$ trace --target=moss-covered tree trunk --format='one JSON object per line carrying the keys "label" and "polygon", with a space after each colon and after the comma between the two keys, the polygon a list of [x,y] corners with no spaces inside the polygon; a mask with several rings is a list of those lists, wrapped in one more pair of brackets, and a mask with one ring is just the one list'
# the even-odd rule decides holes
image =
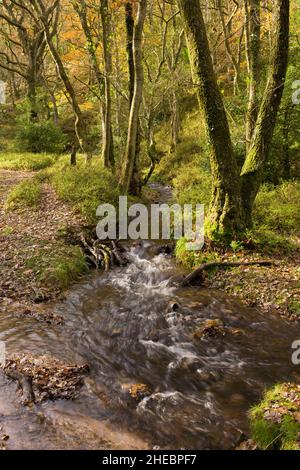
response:
{"label": "moss-covered tree trunk", "polygon": [[105,95],[105,102],[103,112],[103,135],[102,156],[102,160],[105,167],[114,167],[114,151],[112,127],[112,110],[111,87],[112,60],[111,47],[111,30],[110,15],[108,3],[108,0],[100,0],[100,10],[102,25],[102,29],[103,33],[102,37],[103,51],[103,56],[105,67],[105,77],[104,81]]}
{"label": "moss-covered tree trunk", "polygon": [[203,111],[210,150],[210,155],[213,185],[213,192],[209,217],[208,236],[236,237],[243,228],[243,217],[240,193],[240,183],[238,166],[234,155],[228,122],[221,94],[217,84],[212,62],[206,31],[199,0],[177,0],[183,20],[193,79],[193,83],[198,95],[200,106]]}
{"label": "moss-covered tree trunk", "polygon": [[[133,11],[133,4],[130,2],[126,2],[125,7],[126,38],[127,64],[128,62],[128,74],[129,108],[129,112],[130,112],[134,96],[135,80],[134,48],[134,31],[135,23]],[[140,123],[138,123],[138,127],[136,141],[136,146],[134,164],[130,183],[129,192],[134,195],[139,195],[141,188],[141,179],[139,171],[140,138]]]}
{"label": "moss-covered tree trunk", "polygon": [[251,225],[252,211],[254,201],[260,186],[266,162],[269,156],[273,136],[277,117],[283,93],[288,63],[289,41],[289,24],[290,0],[276,0],[274,7],[274,35],[272,59],[270,66],[269,76],[254,130],[248,153],[243,167],[241,172],[242,186],[242,196],[244,211],[248,225]]}
{"label": "moss-covered tree trunk", "polygon": [[133,182],[134,171],[136,163],[136,157],[139,144],[138,134],[139,132],[139,112],[142,101],[143,86],[144,80],[143,61],[142,38],[147,9],[147,0],[139,0],[138,5],[138,10],[136,23],[134,28],[133,45],[134,67],[134,91],[131,106],[129,120],[128,132],[126,149],[122,174],[120,182],[120,186],[125,193],[129,192]]}
{"label": "moss-covered tree trunk", "polygon": [[259,95],[261,71],[261,41],[260,37],[261,33],[261,29],[260,0],[244,0],[245,16],[245,22],[246,52],[249,74],[249,92],[248,107],[246,119],[246,147],[248,151],[250,145],[258,115],[260,101],[259,100]]}
{"label": "moss-covered tree trunk", "polygon": [[[288,62],[289,36],[289,0],[276,0],[274,7],[274,30],[273,51],[270,66],[269,76],[258,113],[256,117],[258,77],[257,60],[253,58],[257,51],[259,37],[252,38],[251,55],[253,80],[249,108],[251,112],[251,123],[249,120],[249,133],[251,139],[244,165],[240,175],[234,155],[227,118],[221,94],[216,81],[203,18],[200,4],[200,0],[177,0],[182,15],[194,83],[204,115],[210,148],[213,194],[209,217],[209,223],[207,235],[214,238],[219,237],[234,238],[245,228],[251,226],[253,205],[262,179],[263,173],[269,154],[278,112],[283,92]],[[252,0],[251,15],[258,14],[259,2]],[[259,36],[259,25],[255,25],[255,32]]]}

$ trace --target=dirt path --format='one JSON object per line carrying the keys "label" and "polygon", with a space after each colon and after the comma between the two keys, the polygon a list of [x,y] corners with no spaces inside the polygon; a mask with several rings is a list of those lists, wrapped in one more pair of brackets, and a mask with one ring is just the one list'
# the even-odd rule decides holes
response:
{"label": "dirt path", "polygon": [[13,306],[13,302],[38,303],[43,300],[54,298],[59,294],[59,289],[42,285],[39,279],[39,273],[29,267],[33,261],[39,257],[41,253],[48,252],[48,256],[51,256],[51,252],[56,253],[62,242],[59,241],[58,230],[67,225],[80,225],[81,219],[66,205],[59,201],[53,189],[47,184],[42,184],[42,193],[40,203],[37,208],[25,208],[9,212],[5,211],[4,204],[9,191],[20,182],[32,177],[35,173],[17,171],[0,170],[0,264],[1,268],[0,285],[0,309],[9,304]]}

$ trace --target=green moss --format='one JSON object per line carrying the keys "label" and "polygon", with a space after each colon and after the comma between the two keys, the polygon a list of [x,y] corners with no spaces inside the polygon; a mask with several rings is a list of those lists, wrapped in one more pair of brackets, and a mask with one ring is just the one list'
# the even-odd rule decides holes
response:
{"label": "green moss", "polygon": [[40,201],[41,197],[41,186],[39,182],[33,179],[29,179],[21,182],[12,189],[9,193],[5,202],[5,209],[10,210],[21,209],[25,207],[34,207],[38,205]]}
{"label": "green moss", "polygon": [[14,231],[13,227],[12,227],[8,225],[7,225],[3,227],[0,232],[1,236],[7,236],[11,235]]}
{"label": "green moss", "polygon": [[288,308],[291,313],[295,314],[300,316],[300,302],[296,300],[291,300],[288,305]]}
{"label": "green moss", "polygon": [[37,251],[35,255],[26,261],[26,267],[33,270],[38,279],[43,285],[55,287],[60,289],[64,289],[68,287],[81,276],[80,275],[88,271],[88,266],[84,255],[79,246],[68,246],[56,243],[58,244],[41,246]]}
{"label": "green moss", "polygon": [[179,204],[204,204],[206,209],[208,208],[211,197],[211,178],[209,174],[209,170],[204,171],[199,161],[196,160],[180,168],[176,177],[171,181],[174,188],[174,195]]}
{"label": "green moss", "polygon": [[300,450],[300,444],[299,440],[300,430],[300,425],[298,417],[299,409],[300,391],[298,386],[294,384],[280,384],[265,393],[261,403],[252,408],[249,412],[251,433],[252,438],[262,450],[280,449],[281,450]]}

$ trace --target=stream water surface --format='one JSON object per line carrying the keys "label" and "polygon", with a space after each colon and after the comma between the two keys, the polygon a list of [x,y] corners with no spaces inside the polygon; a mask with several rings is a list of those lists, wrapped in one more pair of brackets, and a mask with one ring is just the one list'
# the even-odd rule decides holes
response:
{"label": "stream water surface", "polygon": [[[59,359],[90,364],[91,371],[77,399],[73,401],[48,402],[30,409],[21,406],[15,385],[0,375],[0,425],[10,437],[7,448],[36,449],[127,449],[156,447],[178,449],[229,449],[234,447],[243,433],[248,433],[247,409],[259,399],[264,389],[279,381],[292,380],[300,371],[291,361],[291,343],[299,337],[299,326],[288,323],[277,315],[262,313],[257,309],[244,307],[236,300],[220,292],[193,287],[175,288],[170,280],[180,272],[170,256],[156,254],[156,244],[145,242],[130,249],[129,255],[131,263],[125,268],[115,269],[108,273],[91,275],[71,289],[65,300],[53,306],[54,312],[63,316],[65,324],[61,327],[50,326],[30,319],[17,319],[8,313],[0,315],[0,340],[5,341],[8,352],[28,352],[38,354],[51,354]],[[208,319],[221,319],[228,328],[240,332],[222,337],[193,340],[193,332]],[[136,383],[146,383],[153,393],[138,404],[128,395],[128,386]],[[175,303],[179,306],[176,310],[171,306]]]}

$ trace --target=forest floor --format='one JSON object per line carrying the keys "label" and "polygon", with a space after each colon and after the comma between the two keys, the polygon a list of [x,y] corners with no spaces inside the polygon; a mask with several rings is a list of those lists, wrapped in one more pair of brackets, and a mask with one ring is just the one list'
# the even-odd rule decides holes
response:
{"label": "forest floor", "polygon": [[221,261],[249,262],[260,260],[272,261],[271,267],[247,266],[243,266],[231,269],[221,269],[213,273],[213,275],[207,279],[206,286],[214,288],[224,290],[229,294],[237,297],[251,307],[257,307],[266,312],[275,311],[280,315],[292,321],[300,321],[300,242],[298,250],[289,255],[278,252],[271,255],[267,253],[250,251],[234,255],[230,253],[221,257]]}
{"label": "forest floor", "polygon": [[64,255],[66,264],[71,249],[59,239],[59,230],[68,224],[78,225],[82,223],[81,218],[74,214],[71,208],[59,201],[50,185],[43,183],[40,204],[36,207],[21,207],[17,210],[9,211],[5,210],[5,202],[8,192],[18,184],[32,177],[35,173],[22,171],[0,170],[0,263],[1,267],[0,288],[0,310],[6,310],[15,311],[17,315],[31,316],[48,321],[55,320],[49,312],[41,305],[44,301],[53,300],[59,297],[63,289],[59,282],[51,282],[51,277],[54,269],[59,270],[61,267],[59,262],[64,263]]}

